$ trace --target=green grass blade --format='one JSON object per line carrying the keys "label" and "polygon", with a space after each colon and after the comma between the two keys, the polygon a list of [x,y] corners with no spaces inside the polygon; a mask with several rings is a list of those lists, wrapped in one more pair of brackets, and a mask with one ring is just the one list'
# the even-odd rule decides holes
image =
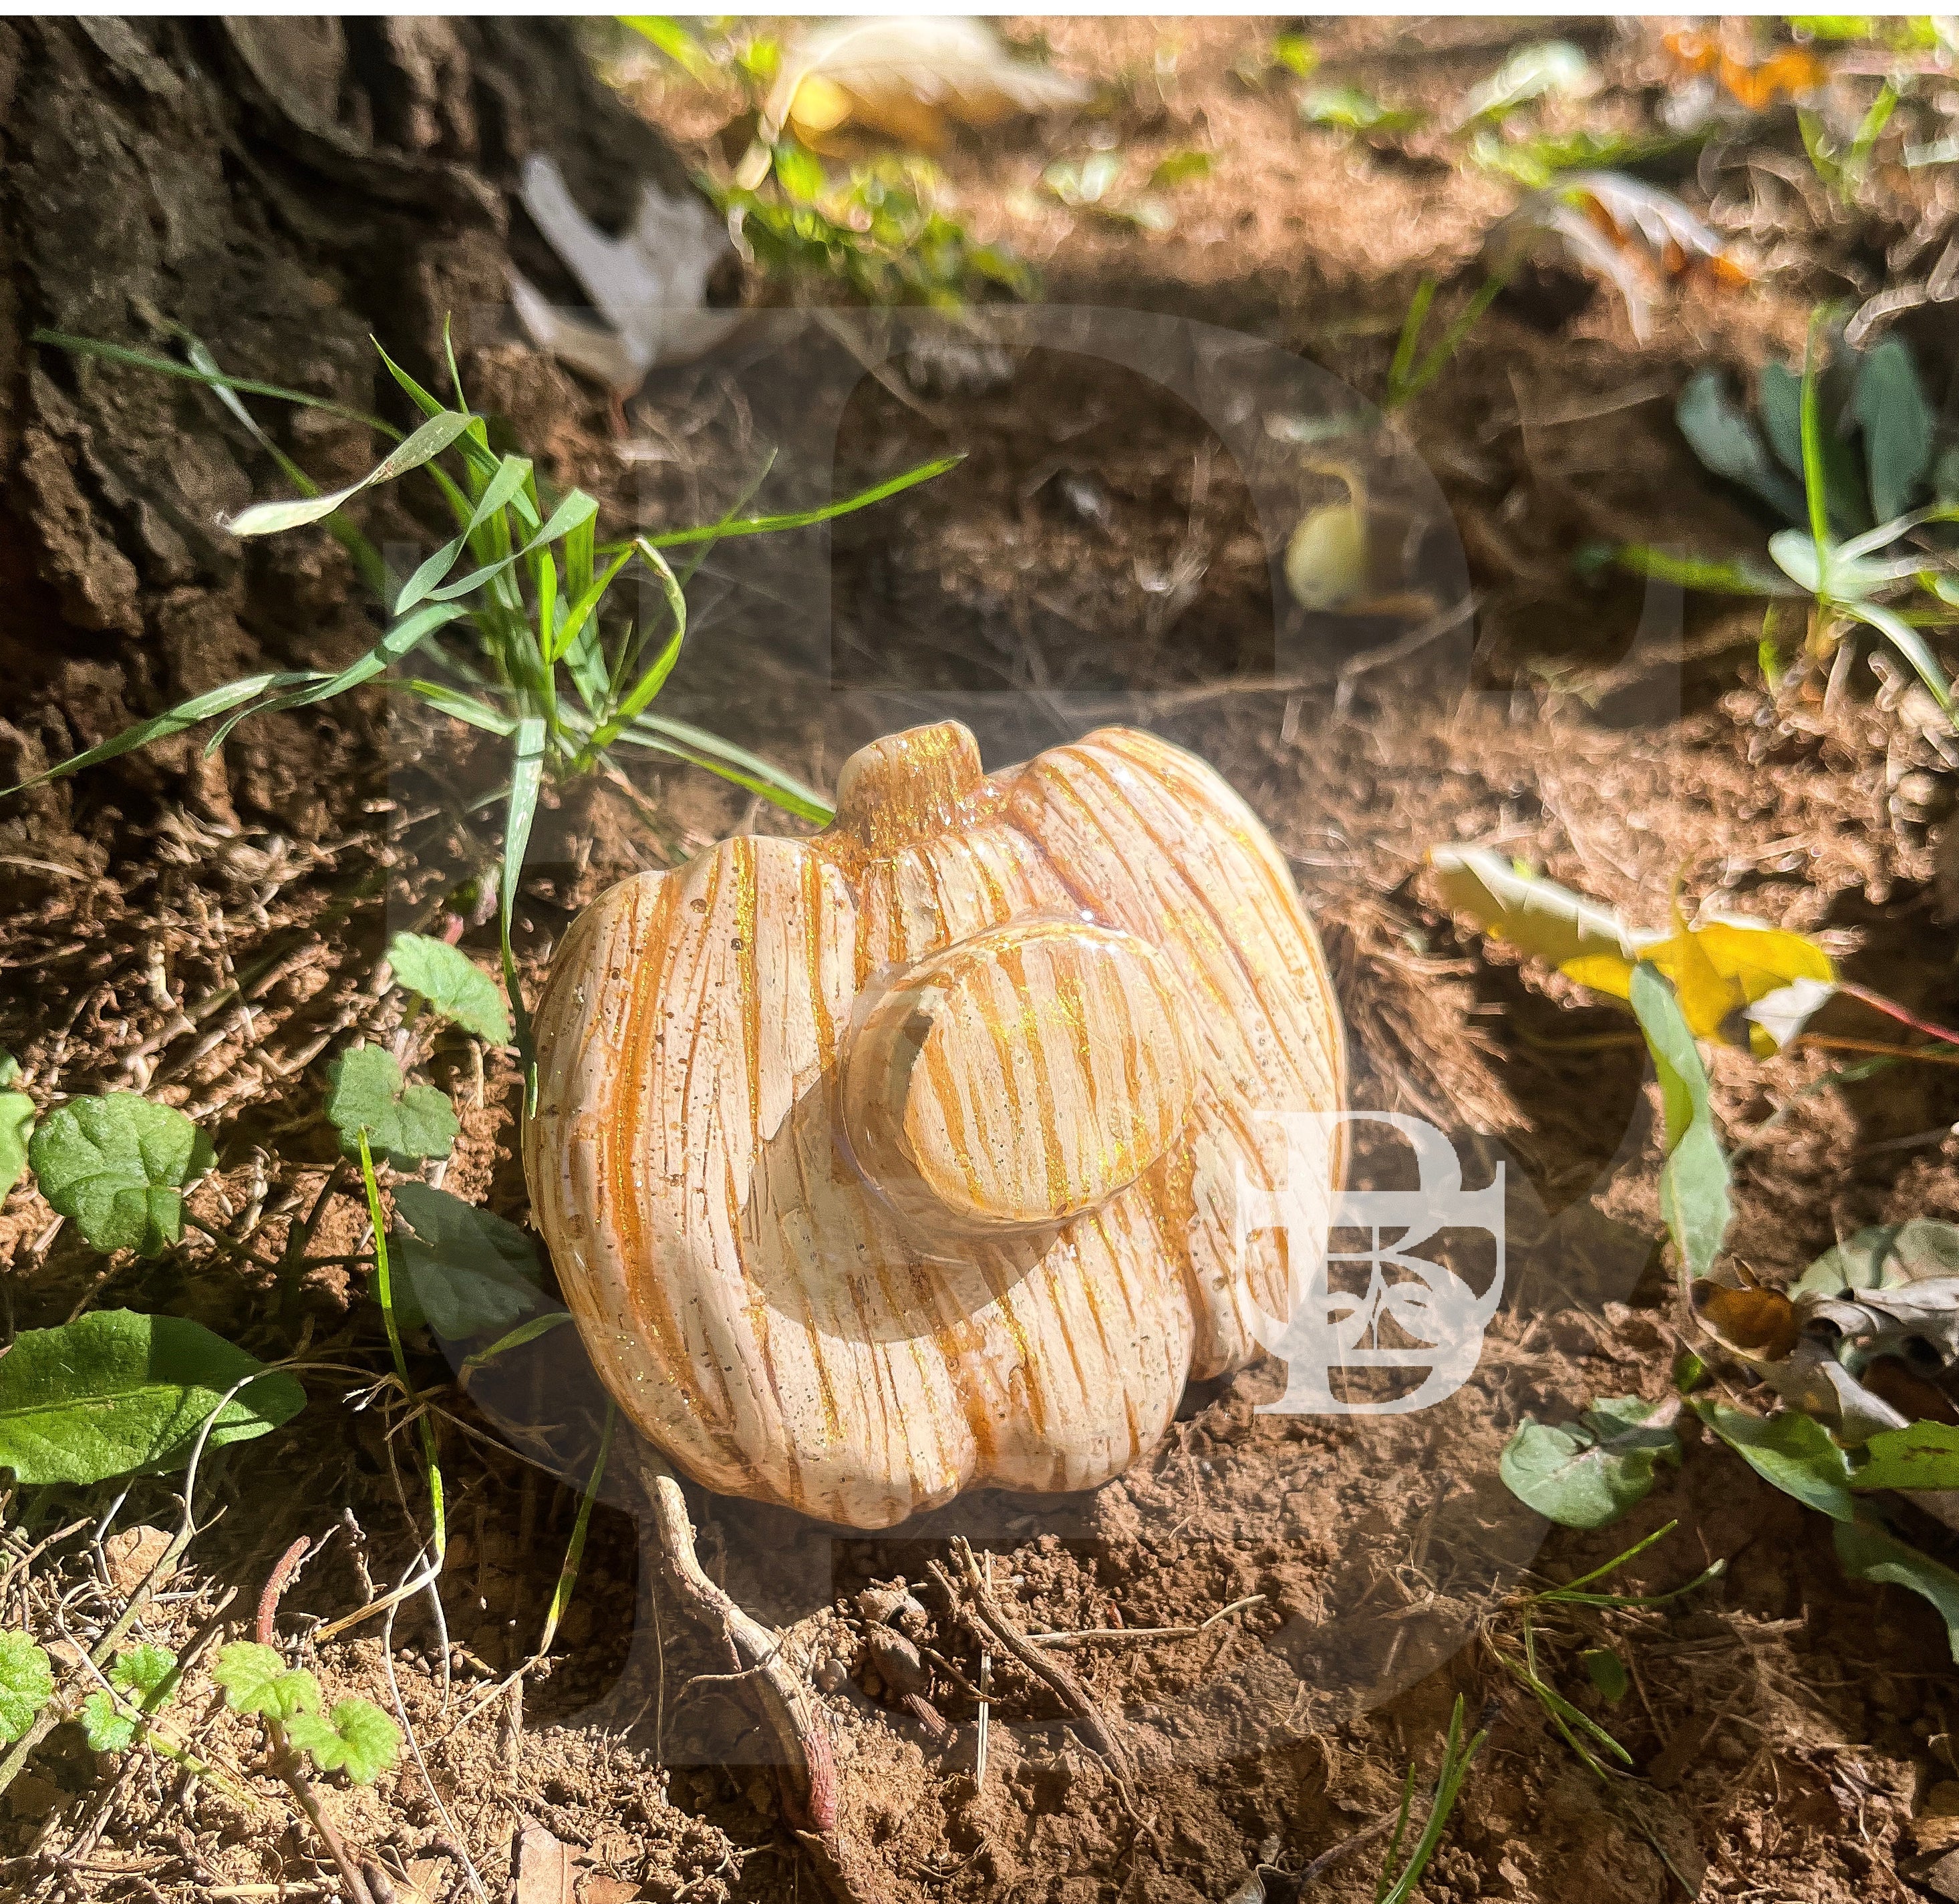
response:
{"label": "green grass blade", "polygon": [[[965,459],[963,452],[936,459],[866,488],[847,498],[814,509],[772,516],[757,516],[634,538],[633,544],[661,550],[723,538],[773,532],[813,525],[845,516],[932,480],[957,466]],[[614,544],[605,551],[609,554],[621,545]]]}
{"label": "green grass blade", "polygon": [[[580,536],[587,538],[588,547],[585,561],[587,577],[582,586],[578,584],[573,563],[567,560],[568,583],[574,597],[557,633],[551,659],[554,662],[565,657],[617,576],[637,552],[630,544],[614,558],[598,576],[590,575],[589,538],[592,525],[589,522],[579,525],[567,540],[568,551],[573,540]],[[602,702],[604,677],[602,662],[599,678]]]}
{"label": "green grass blade", "polygon": [[479,729],[506,738],[514,733],[517,723],[516,717],[503,712],[482,700],[443,684],[417,678],[389,684],[429,703],[440,712]]}
{"label": "green grass blade", "polygon": [[507,455],[484,490],[459,532],[420,565],[402,589],[392,611],[400,617],[429,596],[443,580],[471,538],[492,513],[505,507],[528,477],[531,466],[528,459]]}
{"label": "green grass blade", "polygon": [[465,611],[452,604],[427,605],[389,629],[379,641],[353,663],[329,678],[311,677],[313,684],[254,708],[245,709],[227,720],[206,744],[206,754],[214,751],[240,720],[252,714],[292,709],[328,700],[372,679],[411,652],[437,629],[460,617]]}
{"label": "green grass blade", "polygon": [[[399,365],[375,339],[370,340],[391,376],[427,417],[432,418],[445,412],[446,407]],[[481,481],[487,482],[494,476],[500,459],[489,449],[479,420],[471,419],[476,427],[459,436],[456,446]],[[538,519],[527,500],[515,504],[529,527],[535,528]]]}
{"label": "green grass blade", "polygon": [[[175,327],[193,367],[204,374],[214,396],[275,462],[289,481],[304,496],[318,496],[321,487],[279,447],[253,417],[202,341],[183,326]],[[336,516],[326,518],[325,525],[346,550],[365,584],[384,601],[392,592],[391,579],[383,554],[355,524]]]}
{"label": "green grass blade", "polygon": [[1817,346],[1821,326],[1821,313],[1812,316],[1806,341],[1800,399],[1800,434],[1804,486],[1809,528],[1818,552],[1819,573],[1822,584],[1818,596],[1827,601],[1830,550],[1827,472],[1820,417],[1820,373]]}
{"label": "green grass blade", "polygon": [[500,871],[499,916],[502,967],[519,1049],[527,1073],[527,1102],[535,1090],[535,1067],[529,1016],[519,982],[512,938],[515,906],[541,782],[547,726],[542,719],[532,715],[519,720],[515,731],[511,785],[506,808],[503,862]]}
{"label": "green grass blade", "polygon": [[[373,1236],[375,1259],[375,1288],[397,1376],[406,1399],[412,1404],[420,1400],[408,1368],[393,1301],[386,1223],[366,1129],[357,1133],[360,1172]],[[446,1552],[445,1491],[433,1422],[427,1410],[418,1410],[418,1423],[428,1477],[432,1515],[432,1541],[438,1567]]]}
{"label": "green grass blade", "polygon": [[548,1609],[535,1654],[540,1657],[548,1652],[574,1590],[593,1508],[613,1442],[617,1420],[616,1405],[608,1398],[599,1445],[586,1484],[556,1585]]}
{"label": "green grass blade", "polygon": [[1385,403],[1389,409],[1397,406],[1405,397],[1407,380],[1414,363],[1421,332],[1438,286],[1433,278],[1424,277],[1419,283],[1407,311],[1387,375]]}
{"label": "green grass blade", "polygon": [[1611,1575],[1677,1529],[1679,1522],[1675,1518],[1660,1527],[1609,1561],[1572,1581],[1532,1595],[1532,1601],[1554,1601]]}
{"label": "green grass blade", "polygon": [[31,342],[144,370],[170,377],[246,395],[256,395],[319,411],[366,426],[398,442],[403,433],[375,416],[299,391],[259,380],[234,378],[217,372],[193,368],[168,358],[102,341],[39,328],[30,335]]}
{"label": "green grass blade", "polygon": [[0,790],[0,797],[65,776],[183,731],[228,711],[269,690],[326,678],[316,670],[262,674],[240,679],[183,701],[163,712],[132,725],[110,739],[59,763],[11,788]]}
{"label": "green grass blade", "polygon": [[595,518],[598,506],[595,498],[575,489],[565,497],[543,527],[529,541],[500,555],[496,560],[430,592],[430,600],[450,602],[491,583],[529,555],[567,534],[571,528]]}
{"label": "green grass blade", "polygon": [[474,1370],[574,1319],[568,1310],[557,1310],[527,1319],[483,1349],[472,1353],[461,1363],[459,1372]]}
{"label": "green grass blade", "polygon": [[249,506],[224,525],[233,534],[243,538],[275,533],[315,522],[338,509],[364,490],[422,466],[456,442],[471,420],[465,413],[444,411],[411,434],[363,478],[340,490]]}
{"label": "green grass blade", "polygon": [[834,813],[812,789],[760,758],[709,731],[671,718],[643,713],[620,735],[615,744],[636,745],[685,760],[760,795],[786,811],[821,825],[834,819]]}

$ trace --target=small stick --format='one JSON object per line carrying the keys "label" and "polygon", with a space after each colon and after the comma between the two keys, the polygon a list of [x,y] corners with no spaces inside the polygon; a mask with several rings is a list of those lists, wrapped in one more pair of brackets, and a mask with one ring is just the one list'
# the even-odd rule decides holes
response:
{"label": "small stick", "polygon": [[792,1804],[806,1825],[805,1839],[814,1836],[827,1849],[834,1841],[837,1818],[836,1772],[825,1719],[808,1686],[779,1656],[781,1637],[748,1616],[702,1569],[696,1550],[694,1531],[679,1481],[664,1459],[649,1447],[639,1451],[663,1558],[678,1593],[702,1623],[721,1634],[748,1672],[764,1714],[783,1751]]}
{"label": "small stick", "polygon": [[1185,1639],[1196,1636],[1232,1614],[1265,1602],[1266,1595],[1255,1593],[1230,1604],[1196,1625],[1140,1629],[1107,1628],[1027,1635],[1034,1645],[1059,1649],[1100,1643],[1120,1643]]}
{"label": "small stick", "polygon": [[[980,1621],[991,1631],[1003,1649],[1058,1696],[1086,1741],[1109,1763],[1125,1789],[1132,1787],[1135,1767],[1130,1753],[1076,1677],[1037,1648],[1002,1607],[982,1573],[968,1542],[958,1537],[953,1543]],[[933,1572],[950,1596],[950,1582],[935,1565]]]}
{"label": "small stick", "polygon": [[1394,1823],[1398,1814],[1390,1811],[1321,1854],[1301,1871],[1297,1881],[1300,1889],[1316,1881],[1329,1868],[1353,1852],[1385,1833]]}

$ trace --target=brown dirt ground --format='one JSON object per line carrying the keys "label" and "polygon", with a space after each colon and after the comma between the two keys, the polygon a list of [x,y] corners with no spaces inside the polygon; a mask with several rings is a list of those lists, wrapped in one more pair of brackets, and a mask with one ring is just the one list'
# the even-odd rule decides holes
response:
{"label": "brown dirt ground", "polygon": [[[1269,630],[1338,657],[1383,632],[1305,628],[1276,602],[1260,528],[1195,415],[1130,378],[1037,356],[993,388],[900,391],[868,382],[852,401],[838,480],[952,446],[970,459],[953,477],[840,529],[833,650],[818,658],[845,685],[1128,697],[1134,716],[1215,762],[1246,795],[1293,859],[1333,951],[1354,1037],[1356,1103],[1434,1115],[1510,1175],[1510,1284],[1481,1370],[1445,1406],[1414,1417],[1322,1421],[1256,1412],[1283,1378],[1269,1363],[1189,1397],[1172,1438],[1146,1464],[1084,1499],[983,1498],[872,1539],[697,1496],[704,1559],[794,1655],[848,1668],[824,1702],[835,1726],[849,1861],[861,1894],[893,1899],[1250,1899],[1288,1903],[1310,1867],[1397,1802],[1410,1762],[1430,1770],[1456,1694],[1491,1728],[1424,1888],[1434,1900],[1509,1898],[1646,1904],[1693,1883],[1710,1894],[1823,1901],[1913,1896],[1913,1814],[1947,1779],[1959,1690],[1937,1620],[1909,1595],[1846,1584],[1821,1522],[1696,1441],[1624,1522],[1595,1535],[1550,1531],[1495,1479],[1497,1451],[1526,1411],[1559,1417],[1596,1394],[1663,1392],[1679,1322],[1658,1250],[1649,1107],[1623,1018],[1462,934],[1424,895],[1421,849],[1435,840],[1491,841],[1643,916],[1657,918],[1677,878],[1695,896],[1821,935],[1857,977],[1935,1017],[1959,1014],[1937,881],[1936,829],[1953,787],[1912,697],[1861,675],[1828,701],[1799,684],[1771,700],[1754,665],[1754,611],[1694,601],[1681,628],[1642,627],[1637,586],[1581,582],[1572,549],[1601,535],[1718,551],[1758,541],[1761,526],[1697,470],[1671,423],[1670,398],[1692,368],[1799,344],[1814,301],[1869,289],[1886,245],[1927,210],[1900,173],[1873,188],[1875,211],[1834,212],[1786,164],[1792,133],[1751,169],[1745,150],[1706,161],[1685,186],[1777,265],[1741,294],[1688,290],[1665,302],[1644,344],[1605,294],[1503,300],[1395,430],[1439,481],[1480,606],[1468,692],[1430,657],[1364,675],[1338,706],[1329,678],[1268,692]],[[463,884],[494,861],[468,802],[496,783],[494,758],[430,735],[367,698],[253,732],[230,747],[199,799],[163,797],[140,769],[36,795],[10,851],[14,907],[0,925],[0,1037],[37,1095],[138,1085],[195,1112],[216,1135],[221,1167],[195,1207],[275,1249],[331,1161],[319,1065],[331,1039],[398,1034],[399,1004],[369,980],[387,929],[463,914],[471,947],[494,943]],[[741,1689],[644,1581],[623,1488],[596,1512],[576,1595],[551,1660],[514,1696],[456,1723],[537,1632],[577,1502],[572,1488],[517,1456],[497,1423],[563,1471],[579,1472],[596,1403],[568,1331],[467,1395],[431,1355],[455,1532],[442,1585],[447,1651],[423,1599],[406,1605],[392,1634],[392,1670],[422,1750],[370,1791],[324,1783],[323,1802],[400,1896],[503,1896],[524,1821],[573,1852],[584,1904],[795,1899],[818,1881],[799,1850]],[[1379,383],[1417,276],[1455,280],[1516,195],[1438,161],[1424,138],[1379,150],[1298,128],[1289,80],[1234,77],[1270,23],[1043,21],[1016,26],[1078,71],[1122,75],[1129,101],[1113,121],[1133,177],[1183,148],[1211,152],[1214,169],[1177,193],[1167,235],[1041,208],[1040,167],[1087,124],[961,139],[948,172],[980,235],[1002,235],[1039,264],[1053,301],[1190,315],[1299,351],[1364,392]],[[1761,1274],[1793,1272],[1839,1236],[1869,1221],[1959,1213],[1959,1081],[1929,1065],[1819,1084],[1840,1061],[1812,1052],[1716,1066],[1738,1169],[1735,1253]],[[284,1597],[284,1630],[301,1640],[409,1565],[418,1506],[412,1443],[353,1376],[316,1377],[311,1406],[289,1429],[218,1465],[221,1515],[147,1620],[181,1644],[228,1586],[249,1606],[271,1564],[297,1536],[324,1545]],[[251,1808],[133,1758],[112,1801],[77,1731],[64,1728],[9,1791],[0,1819],[7,1895],[246,1896],[320,1880],[319,1850],[272,1781],[256,1775]],[[103,1271],[29,1192],[0,1215],[10,1329],[129,1303],[193,1315],[263,1353],[306,1331],[316,1353],[379,1371],[373,1306],[341,1270],[302,1288],[195,1248]],[[680,446],[628,493],[602,405],[524,353],[498,347],[470,366],[482,400],[620,507],[696,519],[725,504],[751,427],[706,370],[658,376],[627,412],[640,438]],[[975,1788],[976,1649],[927,1572],[970,1532],[1029,1629],[1192,1624],[1248,1595],[1259,1602],[1195,1636],[1074,1654],[1096,1699],[1121,1725],[1141,1767],[1127,1795],[1043,1688],[997,1661],[987,1779]],[[822,785],[868,704],[812,708],[808,663],[759,548],[673,704],[725,727]],[[573,912],[613,877],[673,861],[757,814],[732,791],[682,773],[646,776],[649,820],[615,789],[579,792],[556,807],[529,885],[523,949],[533,979]],[[1664,1607],[1535,1617],[1545,1672],[1624,1743],[1637,1775],[1602,1788],[1500,1663],[1522,1644],[1516,1596],[1678,1522],[1621,1577],[1628,1591],[1665,1591],[1726,1563],[1719,1580]],[[1485,75],[1516,34],[1499,22],[1315,23],[1331,76],[1436,104]],[[515,1076],[410,1033],[405,1049],[465,1106],[449,1187],[520,1218]],[[114,1492],[15,1501],[10,1517],[34,1538],[82,1523],[37,1567],[0,1581],[0,1626],[46,1617],[58,1592],[79,1630],[99,1620],[88,1536]],[[870,1663],[857,1595],[874,1582],[907,1582],[919,1607],[900,1625],[949,1661],[922,1719]],[[1665,81],[1655,30],[1575,27],[1614,89],[1592,111],[1643,110]],[[378,1622],[308,1650],[329,1691],[387,1702]],[[1330,1901],[1373,1895],[1378,1839],[1313,1874],[1303,1890]],[[1609,1637],[1632,1671],[1633,1690],[1608,1708],[1584,1678],[1579,1653]],[[181,1709],[221,1761],[249,1765],[255,1743],[237,1720],[195,1703]],[[684,137],[719,122],[681,88],[649,88],[649,104]],[[1164,610],[1145,576],[1195,551],[1189,598]],[[169,1524],[168,1490],[139,1484],[117,1525]],[[1058,509],[1040,483],[1058,467],[1094,486],[1094,508]],[[360,1246],[360,1213],[338,1199],[319,1233],[329,1252]],[[344,594],[337,557],[295,567],[309,595]]]}

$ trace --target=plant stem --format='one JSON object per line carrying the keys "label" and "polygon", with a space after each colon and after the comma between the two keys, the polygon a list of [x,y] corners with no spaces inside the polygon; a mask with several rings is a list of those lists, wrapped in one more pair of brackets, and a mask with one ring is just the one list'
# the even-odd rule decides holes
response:
{"label": "plant stem", "polygon": [[[270,1747],[270,1768],[289,1788],[329,1852],[352,1904],[375,1904],[360,1868],[322,1808],[279,1722],[266,1715],[262,1720]],[[262,1646],[275,1646],[275,1623],[279,1600],[310,1547],[310,1538],[302,1536],[292,1544],[274,1567],[260,1595],[256,1610],[254,1636]],[[363,1138],[363,1160],[371,1173]]]}

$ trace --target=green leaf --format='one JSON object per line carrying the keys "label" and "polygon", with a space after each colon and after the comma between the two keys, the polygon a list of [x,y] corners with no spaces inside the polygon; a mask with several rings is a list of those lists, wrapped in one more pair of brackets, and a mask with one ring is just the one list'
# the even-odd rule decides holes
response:
{"label": "green leaf", "polygon": [[1300,96],[1298,109],[1301,118],[1307,123],[1355,132],[1389,135],[1411,129],[1421,123],[1424,115],[1416,110],[1389,107],[1361,88],[1348,86],[1313,87]]}
{"label": "green leaf", "polygon": [[496,982],[456,947],[439,939],[403,931],[392,939],[386,954],[397,984],[423,997],[437,1014],[494,1046],[508,1044],[511,1033],[509,1016]]}
{"label": "green leaf", "polygon": [[1608,1647],[1589,1649],[1580,1656],[1592,1683],[1608,1703],[1616,1705],[1624,1699],[1631,1684],[1625,1664],[1616,1652]]}
{"label": "green leaf", "polygon": [[234,1712],[266,1718],[283,1725],[307,1713],[316,1713],[321,1703],[321,1693],[316,1678],[309,1671],[288,1668],[282,1656],[273,1647],[254,1642],[230,1642],[221,1649],[212,1671],[213,1680],[224,1692],[227,1705]]}
{"label": "green leaf", "polygon": [[1865,1459],[1852,1471],[1850,1485],[1861,1491],[1879,1490],[1946,1490],[1959,1488],[1959,1426],[1923,1419],[1901,1429],[1878,1431],[1862,1444]]}
{"label": "green leaf", "polygon": [[366,489],[424,465],[456,442],[472,420],[466,413],[443,410],[432,417],[399,444],[364,478],[341,490],[312,497],[254,505],[245,509],[225,525],[234,535],[246,538],[275,533],[314,522],[334,512]]}
{"label": "green leaf", "polygon": [[1631,1397],[1600,1400],[1576,1422],[1555,1427],[1525,1417],[1500,1456],[1499,1475],[1513,1493],[1538,1512],[1561,1525],[1588,1529],[1612,1522],[1651,1492],[1659,1461],[1679,1461],[1681,1447],[1669,1419],[1655,1424],[1650,1419],[1661,1405]]}
{"label": "green leaf", "polygon": [[459,1131],[450,1101],[440,1090],[427,1085],[408,1085],[391,1054],[377,1047],[358,1045],[342,1055],[335,1067],[325,1113],[340,1134],[341,1150],[350,1157],[357,1154],[358,1133],[366,1131],[372,1150],[396,1161],[413,1161],[447,1155]]}
{"label": "green leaf", "polygon": [[397,1233],[396,1247],[407,1280],[393,1287],[398,1317],[407,1327],[425,1321],[446,1338],[458,1339],[493,1328],[506,1328],[537,1301],[541,1272],[535,1246],[526,1232],[489,1212],[424,1183],[399,1185],[394,1194],[396,1211],[413,1233]]}
{"label": "green leaf", "polygon": [[1805,1504],[1845,1523],[1854,1519],[1856,1512],[1846,1455],[1820,1423],[1797,1410],[1784,1410],[1765,1418],[1702,1398],[1691,1403],[1703,1422],[1766,1480]]}
{"label": "green leaf", "polygon": [[165,1471],[187,1461],[201,1430],[227,1391],[256,1375],[224,1407],[208,1438],[212,1448],[249,1440],[286,1422],[305,1404],[304,1388],[290,1372],[268,1369],[255,1357],[189,1319],[112,1310],[94,1312],[55,1328],[23,1331],[0,1361],[0,1465],[12,1468],[22,1484],[88,1484],[136,1471]]}
{"label": "green leaf", "polygon": [[143,1642],[121,1653],[108,1676],[111,1685],[130,1694],[146,1707],[171,1683],[177,1668],[177,1655],[167,1647]]}
{"label": "green leaf", "polygon": [[24,1093],[10,1088],[18,1078],[21,1067],[11,1054],[0,1051],[0,1198],[16,1185],[27,1168],[29,1141],[34,1125],[35,1112],[33,1100]]}
{"label": "green leaf", "polygon": [[828,181],[821,160],[792,138],[784,138],[775,146],[773,160],[775,175],[792,203],[808,205],[815,202],[827,190]]}
{"label": "green leaf", "polygon": [[1910,509],[1930,466],[1935,420],[1922,392],[1910,347],[1903,339],[1893,334],[1864,354],[1858,367],[1854,388],[1854,408],[1862,431],[1871,505],[1876,521],[1887,522]]}
{"label": "green leaf", "polygon": [[1665,1160],[1659,1182],[1661,1210],[1687,1271],[1695,1277],[1707,1274],[1716,1258],[1730,1219],[1729,1163],[1721,1148],[1710,1100],[1709,1081],[1694,1037],[1667,979],[1653,966],[1643,962],[1634,969],[1629,997],[1656,1068],[1662,1095]]}
{"label": "green leaf", "polygon": [[712,56],[690,31],[673,17],[659,16],[618,16],[621,24],[640,33],[698,84],[713,86],[719,83],[720,74]]}
{"label": "green leaf", "polygon": [[179,1241],[183,1229],[182,1189],[209,1170],[215,1159],[209,1141],[183,1112],[129,1093],[71,1100],[50,1112],[33,1134],[28,1155],[43,1195],[57,1211],[74,1221],[87,1242],[103,1252],[126,1248],[151,1256]]}
{"label": "green leaf", "polygon": [[640,543],[659,549],[815,525],[855,512],[948,472],[964,460],[964,452],[932,460],[869,486],[849,497],[809,509],[755,516],[640,536],[624,544],[608,546],[601,551],[609,556]]}
{"label": "green leaf", "polygon": [[312,1712],[296,1717],[286,1729],[290,1742],[310,1753],[321,1770],[344,1769],[356,1783],[368,1784],[395,1763],[402,1737],[395,1722],[370,1701],[356,1696],[337,1702],[325,1716]]}
{"label": "green leaf", "polygon": [[1152,189],[1165,190],[1209,176],[1214,167],[1211,154],[1201,150],[1191,149],[1172,153],[1158,162],[1150,176],[1149,184]]}
{"label": "green leaf", "polygon": [[0,1631],[0,1741],[12,1742],[24,1737],[40,1712],[53,1696],[53,1682],[49,1655],[25,1633]]}
{"label": "green leaf", "polygon": [[1919,1595],[1934,1607],[1946,1624],[1951,1658],[1959,1664],[1959,1574],[1897,1538],[1868,1518],[1840,1523],[1834,1530],[1836,1551],[1844,1572],[1852,1578],[1877,1584],[1897,1584]]}
{"label": "green leaf", "polygon": [[1314,70],[1319,62],[1319,55],[1312,42],[1301,33],[1286,33],[1277,35],[1272,42],[1268,56],[1272,63],[1303,78]]}
{"label": "green leaf", "polygon": [[79,1715],[88,1747],[96,1752],[117,1752],[126,1750],[134,1742],[137,1722],[122,1714],[110,1693],[98,1690],[90,1693],[84,1700]]}
{"label": "green leaf", "polygon": [[1709,368],[1696,374],[1685,386],[1676,408],[1676,424],[1698,459],[1712,473],[1746,487],[1787,522],[1799,522],[1803,518],[1802,492],[1788,474],[1776,467],[1748,412],[1729,395],[1720,372]]}

